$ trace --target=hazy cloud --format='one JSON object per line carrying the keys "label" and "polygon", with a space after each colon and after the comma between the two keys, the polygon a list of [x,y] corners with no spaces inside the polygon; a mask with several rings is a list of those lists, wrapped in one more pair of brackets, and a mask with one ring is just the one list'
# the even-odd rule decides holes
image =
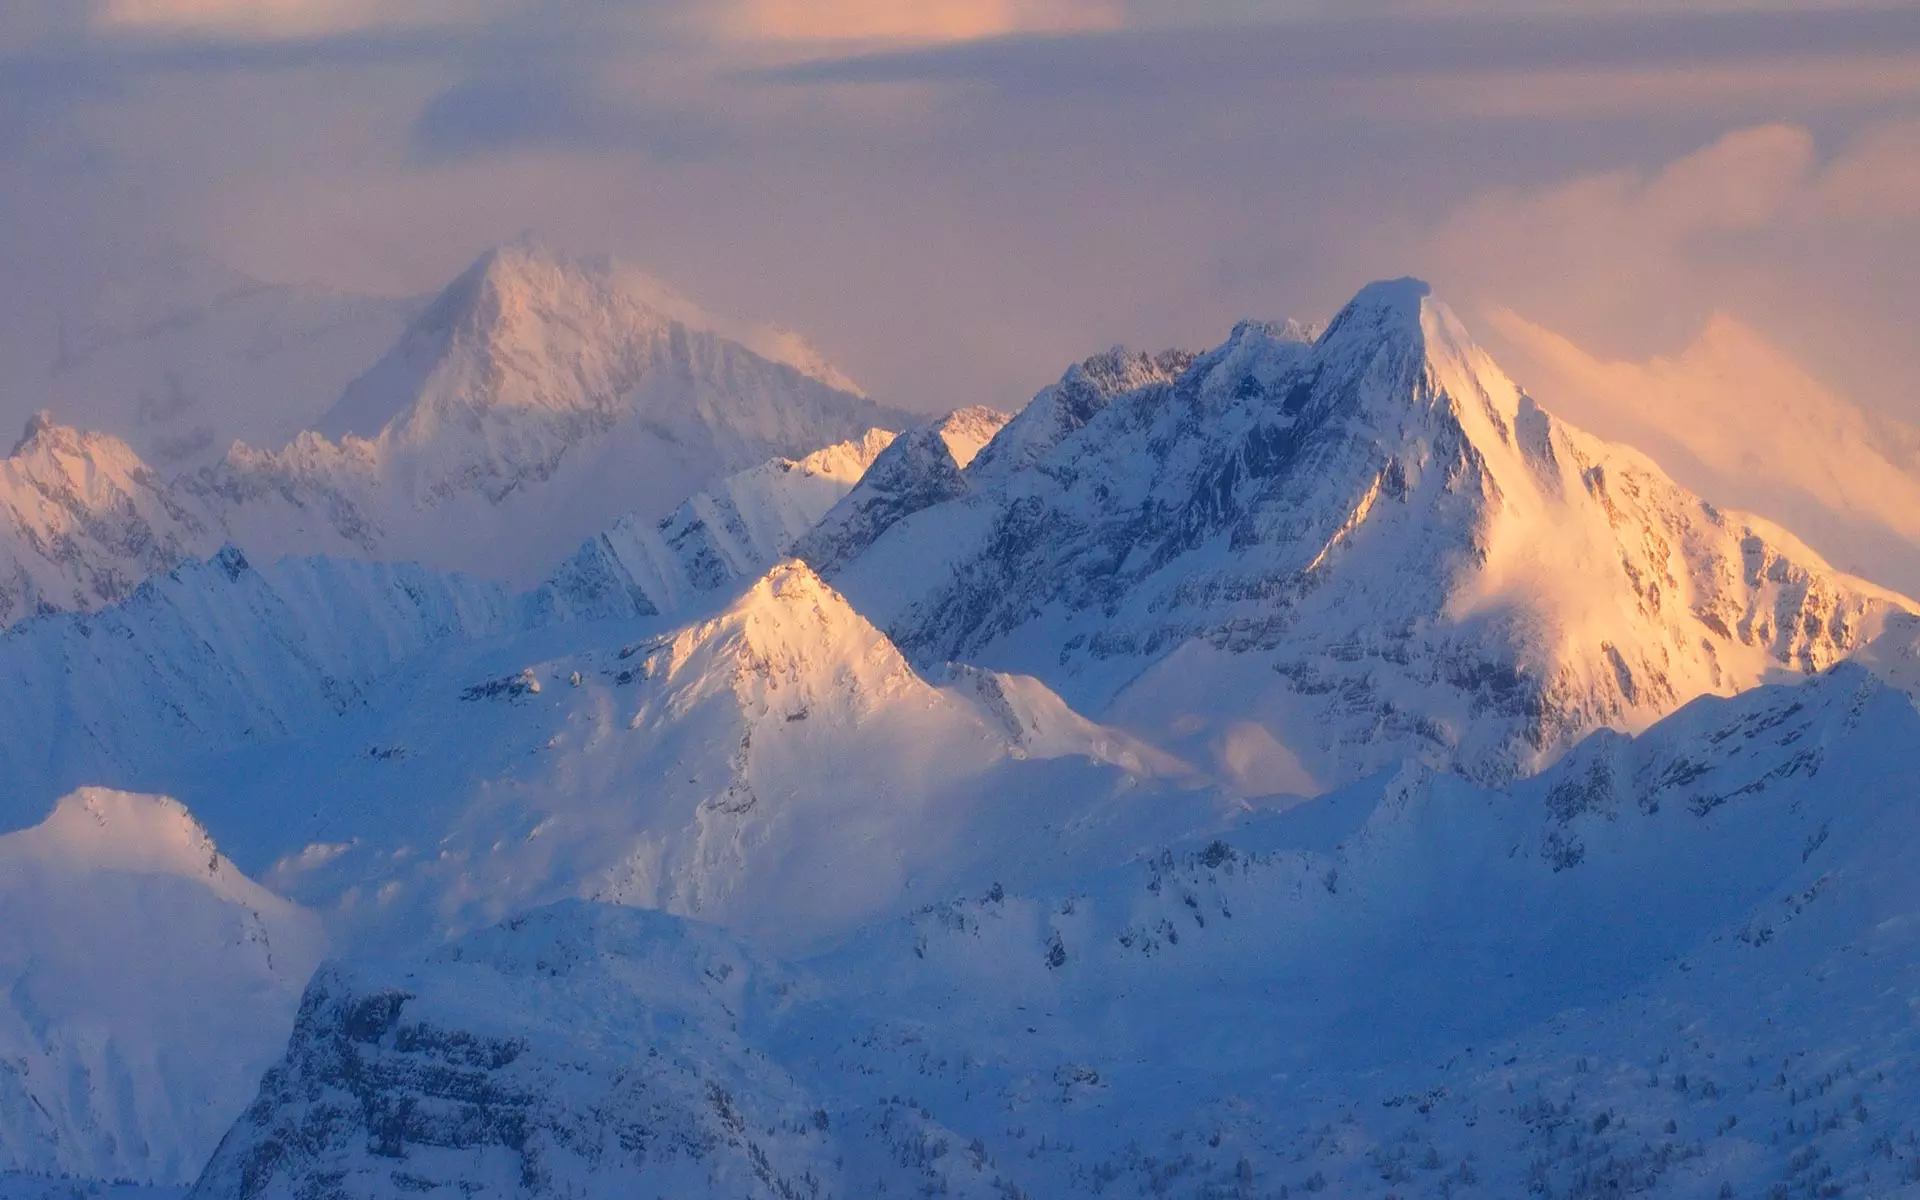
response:
{"label": "hazy cloud", "polygon": [[478,73],[428,101],[412,125],[409,148],[416,159],[425,162],[529,147],[576,152],[603,150],[640,155],[657,162],[683,162],[709,157],[726,149],[734,138],[728,126],[704,110],[667,101],[651,107],[645,100],[620,96],[585,74],[535,66]]}

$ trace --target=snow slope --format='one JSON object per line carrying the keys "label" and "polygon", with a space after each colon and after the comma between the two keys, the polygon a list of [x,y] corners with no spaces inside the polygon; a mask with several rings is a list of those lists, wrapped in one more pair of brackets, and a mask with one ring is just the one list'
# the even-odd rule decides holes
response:
{"label": "snow slope", "polygon": [[318,921],[239,874],[182,806],[168,799],[85,788],[62,799],[43,823],[0,840],[0,1169],[177,1184],[189,1182],[243,1107],[246,1091],[280,1050],[300,992],[324,949]]}
{"label": "snow slope", "polygon": [[1603,436],[1627,442],[1653,455],[1686,486],[1788,525],[1835,563],[1910,593],[1920,590],[1920,429],[1863,410],[1824,384],[1754,330],[1726,314],[1717,314],[1680,351],[1641,362],[1605,360],[1507,310],[1490,314],[1491,330],[1515,349],[1516,367],[1533,377],[1562,414]]}
{"label": "snow slope", "polygon": [[0,633],[0,670],[12,707],[0,734],[0,828],[18,828],[36,820],[55,796],[86,783],[154,788],[166,764],[329,729],[333,718],[359,704],[367,687],[409,657],[438,642],[487,636],[518,627],[522,609],[496,585],[412,567],[326,559],[288,560],[260,568],[229,547],[207,561],[190,563],[147,582],[124,603],[99,613],[48,615]]}
{"label": "snow slope", "polygon": [[715,319],[633,270],[608,262],[578,262],[531,248],[490,251],[423,311],[391,351],[349,387],[318,427],[274,453],[239,446],[220,464],[184,480],[182,486],[220,513],[234,541],[251,550],[321,552],[413,560],[528,586],[551,567],[553,546],[571,544],[631,511],[651,520],[720,477],[779,456],[796,457],[898,422],[897,414],[864,398],[794,338]]}
{"label": "snow slope", "polygon": [[[1512,384],[1420,282],[1405,280],[1366,287],[1314,341],[1300,329],[1247,324],[1176,377],[1073,410],[1087,416],[1042,452],[1019,417],[1001,433],[1033,465],[996,473],[994,446],[980,453],[963,494],[897,521],[867,551],[827,574],[917,661],[967,660],[1037,675],[1080,708],[1212,761],[1250,793],[1323,788],[1413,755],[1496,781],[1535,771],[1595,727],[1640,728],[1701,693],[1728,694],[1785,672],[1819,669],[1845,656],[1911,601],[1835,571],[1790,534],[1762,520],[1720,510],[1675,485],[1644,457],[1572,429]],[[1047,397],[1036,425],[1059,430]]]}
{"label": "snow slope", "polygon": [[1110,867],[1065,872],[1039,890],[998,885],[948,894],[795,967],[771,966],[714,931],[655,916],[570,905],[519,918],[427,960],[331,969],[315,983],[290,1050],[197,1186],[200,1197],[290,1196],[339,1178],[375,1197],[462,1182],[480,1194],[624,1196],[636,1175],[757,1195],[1158,1196],[1910,1196],[1920,1178],[1920,1105],[1907,1000],[1920,976],[1916,894],[1904,850],[1918,834],[1903,750],[1920,732],[1913,705],[1853,667],[1806,682],[1695,702],[1637,738],[1602,732],[1543,775],[1504,792],[1415,766]]}
{"label": "snow slope", "polygon": [[[1230,809],[1161,754],[1076,716],[1037,682],[957,666],[924,676],[802,564],[787,562],[685,626],[661,619],[543,623],[494,585],[407,568],[331,560],[292,560],[258,569],[230,550],[157,579],[115,610],[32,620],[0,639],[24,717],[0,737],[15,810],[66,775],[108,776],[181,794],[250,871],[324,915],[343,949],[429,946],[530,906],[574,896],[703,916],[790,952],[848,932],[928,891],[1045,876],[1064,862],[1118,862],[1172,832],[1220,822]],[[86,1160],[53,1155],[54,1140],[15,1105],[0,1132],[42,1152],[14,1165],[107,1178],[148,1173],[119,1133]],[[150,1174],[176,1180],[203,1128],[164,1110],[141,1118],[141,1144],[168,1158]],[[194,963],[204,931],[190,924],[145,935],[153,953]],[[83,960],[113,971],[85,932],[47,909],[41,936],[69,938]],[[245,1076],[190,1093],[229,1114],[245,1102]],[[85,1005],[57,995],[35,1009],[57,1023]],[[29,895],[51,894],[22,875]]]}

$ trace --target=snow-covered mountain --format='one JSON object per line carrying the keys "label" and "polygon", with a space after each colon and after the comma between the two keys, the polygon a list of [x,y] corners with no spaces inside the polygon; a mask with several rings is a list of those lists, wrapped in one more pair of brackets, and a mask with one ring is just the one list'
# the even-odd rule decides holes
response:
{"label": "snow-covered mountain", "polygon": [[580,896],[701,916],[787,949],[850,931],[920,891],[998,871],[1041,873],[1067,856],[1122,858],[1153,837],[1217,817],[1222,802],[1174,761],[1127,737],[1083,720],[1035,681],[958,667],[923,675],[802,563],[779,564],[715,611],[684,624],[659,618],[550,626],[474,644],[450,643],[417,656],[349,709],[279,738],[183,764],[157,756],[147,775],[184,796],[248,870],[370,945],[412,945],[478,927],[535,904]]}
{"label": "snow-covered mountain", "polygon": [[860,481],[879,454],[895,439],[891,431],[873,430],[859,440],[833,445],[797,460],[782,457],[732,475],[681,503],[669,516],[654,520],[630,513],[589,539],[541,585],[537,606],[563,620],[645,616],[685,611],[716,590],[752,579],[791,553],[793,546]]}
{"label": "snow-covered mountain", "polygon": [[207,554],[219,544],[204,517],[173,494],[164,480],[119,439],[58,426],[43,412],[29,421],[21,438],[0,465],[0,629],[39,612],[95,609],[122,600],[150,575],[171,568],[187,556]]}
{"label": "snow-covered mountain", "polygon": [[1920,1172],[1909,996],[1920,975],[1908,847],[1919,833],[1904,750],[1920,733],[1912,703],[1853,667],[1803,683],[1697,702],[1638,737],[1602,733],[1542,776],[1504,792],[1415,766],[1105,869],[1069,874],[1037,891],[1002,885],[945,895],[795,967],[772,964],[714,930],[664,917],[572,904],[523,916],[419,961],[328,969],[313,984],[289,1050],[197,1186],[203,1198],[302,1196],[317,1188],[389,1197],[460,1184],[476,1195],[630,1196],[636,1181],[749,1195],[1654,1196],[1908,1194]]}
{"label": "snow-covered mountain", "polygon": [[[1117,347],[1072,366],[1059,382],[1038,393],[978,455],[978,463],[962,463],[978,479],[996,478],[1032,467],[1118,397],[1156,384],[1170,384],[1191,365],[1195,355],[1173,349],[1153,355]],[[1305,330],[1295,330],[1298,338],[1306,338]]]}
{"label": "snow-covered mountain", "polygon": [[962,493],[901,517],[863,555],[827,561],[829,578],[918,661],[968,660],[1035,674],[1080,708],[1211,757],[1249,791],[1314,790],[1415,755],[1494,781],[1533,771],[1596,727],[1641,727],[1701,693],[1728,694],[1783,672],[1819,669],[1843,657],[1910,601],[1835,571],[1790,534],[1762,520],[1718,509],[1675,485],[1644,457],[1566,426],[1510,382],[1422,283],[1406,280],[1366,287],[1316,339],[1298,327],[1241,324],[1226,344],[1190,362],[1117,358],[1149,383],[1121,395],[1097,380],[1132,376],[1114,366],[1076,372],[1001,432],[1008,451],[983,450]]}
{"label": "snow-covered mountain", "polygon": [[794,543],[793,553],[823,571],[833,571],[863,551],[900,517],[963,495],[967,488],[961,472],[1010,420],[1006,415],[982,408],[969,408],[904,432],[877,457],[855,486]]}
{"label": "snow-covered mountain", "polygon": [[[1416,281],[1368,287],[1325,330],[1247,322],[1205,355],[1106,353],[1076,367],[1014,419],[970,409],[931,424],[887,423],[787,342],[712,322],[623,270],[516,252],[490,257],[446,294],[315,433],[276,456],[242,451],[181,487],[82,492],[61,511],[169,514],[134,496],[187,497],[158,574],[100,612],[33,617],[0,637],[18,716],[0,729],[1,821],[20,828],[79,782],[179,795],[240,869],[324,921],[348,960],[315,977],[288,1046],[197,1186],[202,1196],[468,1194],[974,1195],[1734,1195],[1912,1180],[1904,1001],[1920,976],[1902,848],[1919,832],[1905,802],[1920,676],[1920,616],[1905,598],[1835,571],[1787,532],[1696,498],[1640,455],[1570,428],[1513,385]],[[444,564],[498,536],[492,579],[370,561],[433,540]],[[203,536],[347,551],[281,561],[232,547],[175,567]],[[197,963],[218,939],[193,922],[148,934],[153,952]],[[0,1165],[109,1174],[131,1153],[120,1134],[77,1168],[48,1153]],[[45,478],[91,481],[103,444],[30,459]],[[149,1145],[193,1145],[200,1126],[161,1112],[141,1124]],[[59,888],[29,880],[21,894],[57,915]],[[36,1117],[0,1110],[0,1146]],[[84,1003],[34,1009],[56,1025]]]}
{"label": "snow-covered mountain", "polygon": [[301,991],[325,947],[318,921],[239,874],[182,806],[164,798],[86,789],[63,798],[41,825],[0,837],[0,1124],[0,1170],[176,1184],[190,1182],[244,1105],[251,1084],[280,1051]]}
{"label": "snow-covered mountain", "polygon": [[723,475],[904,424],[899,414],[864,398],[791,334],[738,325],[706,314],[662,285],[617,263],[574,261],[536,249],[491,251],[451,285],[418,317],[390,353],[351,385],[318,426],[275,453],[238,446],[222,463],[183,481],[184,487],[221,515],[231,538],[246,549],[336,553],[411,560],[530,585],[552,566],[554,546],[573,543],[631,511],[652,520]]}

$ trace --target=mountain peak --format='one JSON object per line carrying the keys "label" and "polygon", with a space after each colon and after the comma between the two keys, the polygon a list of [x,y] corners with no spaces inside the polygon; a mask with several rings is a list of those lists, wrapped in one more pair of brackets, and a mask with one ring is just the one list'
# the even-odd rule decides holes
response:
{"label": "mountain peak", "polygon": [[764,650],[776,643],[791,643],[793,649],[805,651],[812,631],[863,633],[862,641],[882,642],[885,638],[863,618],[809,564],[798,559],[788,559],[774,565],[718,619],[721,624],[736,622],[748,632],[749,640],[761,643]]}
{"label": "mountain peak", "polygon": [[197,879],[216,879],[231,867],[220,854],[206,831],[181,802],[165,796],[137,794],[88,786],[62,797],[42,824],[15,837],[33,839],[38,857],[84,863],[93,868],[148,874],[175,874]]}
{"label": "mountain peak", "polygon": [[42,409],[29,418],[22,434],[9,453],[9,457],[18,457],[45,434],[60,428],[50,411]]}
{"label": "mountain peak", "polygon": [[325,950],[320,921],[246,877],[223,855],[184,806],[169,798],[88,787],[67,796],[36,826],[0,836],[0,962],[7,963],[8,989],[0,1004],[0,1059],[9,1064],[7,1135],[0,1147],[0,1171],[131,1179],[174,1185],[188,1183],[247,1101],[236,1083],[256,1081],[285,1039],[303,982]]}
{"label": "mountain peak", "polygon": [[1433,295],[1431,286],[1423,280],[1409,276],[1396,279],[1375,281],[1363,286],[1330,322],[1327,333],[1355,323],[1376,328],[1390,322],[1418,322],[1425,305]]}
{"label": "mountain peak", "polygon": [[1435,317],[1442,317],[1450,325],[1457,325],[1433,296],[1431,286],[1415,277],[1378,281],[1365,285],[1333,318],[1316,342],[1316,350],[1323,359],[1346,357],[1370,360],[1382,353],[1406,349],[1423,355],[1430,349],[1428,334]]}
{"label": "mountain peak", "polygon": [[602,422],[656,368],[699,369],[698,361],[725,354],[693,344],[703,337],[730,345],[837,392],[862,396],[858,388],[791,329],[716,315],[655,277],[611,257],[576,257],[538,245],[516,244],[488,250],[439,294],[382,362],[353,383],[315,427],[330,439],[374,438],[415,425],[437,428],[449,420],[462,424],[504,407],[557,413],[568,421]]}
{"label": "mountain peak", "polygon": [[916,426],[897,437],[875,460],[853,489],[794,544],[793,553],[829,575],[873,544],[888,529],[908,515],[965,494],[970,486],[963,472],[1006,427],[1010,418],[991,409],[962,409],[937,422]]}
{"label": "mountain peak", "polygon": [[96,608],[125,598],[144,579],[210,547],[204,514],[178,502],[158,475],[125,442],[109,434],[86,432],[57,422],[49,413],[35,414],[9,456],[0,460],[0,527],[0,628],[41,612]]}
{"label": "mountain peak", "polygon": [[111,434],[81,429],[61,422],[49,410],[41,410],[29,418],[20,437],[9,452],[8,459],[19,460],[33,458],[48,454],[103,456],[116,462],[138,467],[142,465],[135,451],[122,440]]}
{"label": "mountain peak", "polygon": [[[1213,703],[1204,686],[1184,694],[1192,660],[1214,653],[1256,656],[1300,761],[1327,779],[1412,753],[1491,779],[1533,770],[1596,726],[1638,727],[1702,693],[1738,690],[1783,669],[1815,671],[1843,656],[1905,602],[1841,576],[1783,531],[1703,503],[1632,451],[1603,443],[1554,418],[1507,377],[1423,281],[1405,279],[1369,284],[1310,346],[1243,326],[1174,381],[1099,399],[1077,423],[1061,419],[1058,395],[1044,394],[981,455],[962,494],[895,524],[863,554],[826,575],[920,664],[956,659],[1038,675],[1080,708],[1173,726]],[[1048,432],[1003,476],[985,471],[1015,434],[1035,425]],[[1402,686],[1429,696],[1419,717],[1408,717]],[[954,547],[932,559],[928,541]]]}
{"label": "mountain peak", "polygon": [[928,689],[889,640],[805,563],[791,558],[772,567],[721,612],[646,648],[635,673],[665,684],[656,713],[666,720],[706,699],[723,694],[757,719],[783,716],[800,721],[810,709],[823,718],[829,710],[839,719],[855,720],[904,695],[927,693]]}

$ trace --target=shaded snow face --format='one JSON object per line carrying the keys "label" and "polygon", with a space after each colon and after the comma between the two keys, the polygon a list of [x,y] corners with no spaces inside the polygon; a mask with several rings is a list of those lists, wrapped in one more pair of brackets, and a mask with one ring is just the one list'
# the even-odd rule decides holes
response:
{"label": "shaded snow face", "polygon": [[[0,636],[0,665],[16,707],[0,731],[0,828],[19,828],[36,821],[55,797],[72,788],[104,779],[151,788],[176,778],[181,763],[227,756],[248,747],[334,736],[340,716],[361,706],[369,689],[408,659],[433,646],[495,636],[520,627],[519,606],[497,585],[409,566],[328,559],[291,559],[258,567],[231,546],[204,562],[189,563],[147,582],[127,602],[96,614],[52,614]],[[219,771],[249,791],[248,774],[225,763]]]}
{"label": "shaded snow face", "polygon": [[564,620],[655,616],[695,611],[707,598],[752,580],[789,555],[803,538],[846,497],[895,439],[890,431],[875,429],[860,438],[830,446],[797,460],[779,458],[730,476],[683,502],[669,515],[654,521],[639,513],[628,514],[588,540],[539,589],[533,603],[538,610]]}
{"label": "shaded snow face", "polygon": [[462,1182],[479,1194],[614,1197],[646,1184],[756,1196],[893,1194],[917,1189],[971,1196],[1165,1193],[1170,1182],[1217,1194],[1406,1195],[1416,1183],[1443,1195],[1763,1195],[1773,1184],[1863,1190],[1914,1171],[1909,996],[1919,960],[1907,848],[1917,834],[1904,754],[1920,727],[1909,699],[1849,667],[1804,683],[1694,704],[1635,738],[1603,733],[1536,779],[1504,792],[1417,767],[1180,841],[1116,869],[1068,869],[1052,883],[951,891],[797,966],[774,965],[717,930],[659,915],[570,904],[522,916],[425,958],[326,971],[310,988],[290,1047],[195,1189],[199,1197],[292,1196],[345,1180],[355,1195],[385,1196]]}
{"label": "shaded snow face", "polygon": [[445,1188],[476,1196],[801,1196],[842,1194],[829,1114],[752,1040],[763,1013],[791,983],[789,972],[768,966],[720,931],[656,914],[568,903],[529,914],[451,945],[424,964],[372,963],[328,967],[309,986],[286,1053],[190,1194],[201,1197],[294,1197],[313,1193],[390,1198]]}
{"label": "shaded snow face", "polygon": [[280,1050],[301,989],[319,959],[324,942],[318,920],[242,876],[180,804],[169,799],[86,788],[64,798],[42,824],[0,839],[0,1054],[9,1067],[0,1073],[0,1169],[175,1184],[189,1182],[242,1108],[248,1087]]}

